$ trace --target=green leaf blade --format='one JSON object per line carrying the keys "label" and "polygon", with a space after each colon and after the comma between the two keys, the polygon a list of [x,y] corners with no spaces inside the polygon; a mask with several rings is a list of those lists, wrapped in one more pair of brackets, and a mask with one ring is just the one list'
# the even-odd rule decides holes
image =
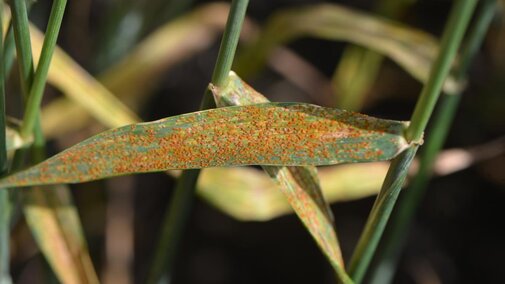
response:
{"label": "green leaf blade", "polygon": [[197,112],[168,118],[152,122],[135,124],[107,131],[88,139],[32,168],[1,180],[0,186],[21,186],[41,184],[74,183],[127,174],[160,171],[171,169],[188,169],[225,166],[266,165],[302,166],[311,165],[328,165],[347,162],[360,162],[390,160],[409,146],[403,136],[405,123],[396,121],[378,119],[351,112],[299,103],[267,103],[247,106],[237,106]]}

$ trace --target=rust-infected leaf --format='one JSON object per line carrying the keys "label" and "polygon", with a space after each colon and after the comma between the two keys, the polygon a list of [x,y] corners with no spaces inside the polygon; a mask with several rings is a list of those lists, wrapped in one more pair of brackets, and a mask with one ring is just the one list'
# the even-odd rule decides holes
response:
{"label": "rust-infected leaf", "polygon": [[[333,216],[328,204],[324,199],[317,174],[317,170],[314,166],[306,167],[286,167],[262,166],[266,173],[279,184],[280,189],[291,206],[330,261],[338,274],[344,266],[342,255],[333,223],[334,221]],[[240,79],[234,72],[230,72],[228,79],[227,86],[222,92],[214,92],[214,98],[218,107],[234,105],[248,105],[269,102],[267,98],[257,92]]]}
{"label": "rust-infected leaf", "polygon": [[136,173],[161,171],[169,169],[187,169],[226,166],[255,165],[283,165],[287,166],[328,165],[349,162],[360,162],[388,160],[394,157],[407,148],[408,144],[403,136],[405,123],[396,121],[379,119],[356,113],[299,103],[267,103],[247,106],[236,106],[196,112],[167,118],[152,122],[135,124],[106,131],[76,145],[36,166],[0,180],[0,186],[5,187],[61,183],[76,183],[114,176]]}

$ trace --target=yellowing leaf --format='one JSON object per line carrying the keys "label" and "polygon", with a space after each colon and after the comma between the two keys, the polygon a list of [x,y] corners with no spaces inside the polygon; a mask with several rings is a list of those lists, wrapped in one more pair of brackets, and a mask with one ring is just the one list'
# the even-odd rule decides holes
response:
{"label": "yellowing leaf", "polygon": [[[135,114],[132,112],[118,99],[77,64],[64,52],[56,46],[48,75],[48,81],[63,92],[67,96],[74,101],[101,122],[111,124],[115,127],[137,122],[138,120]],[[42,47],[43,39],[43,34],[32,25],[30,28],[31,35],[33,39],[32,46],[35,62],[37,62]],[[67,118],[67,122],[58,125],[73,124]]]}
{"label": "yellowing leaf", "polygon": [[[75,129],[80,129],[90,122],[91,115],[109,128],[113,128],[137,122],[138,118],[110,93],[111,92],[127,101],[134,96],[139,100],[160,80],[163,71],[176,64],[209,47],[224,27],[229,8],[227,3],[211,3],[203,6],[163,26],[143,40],[135,49],[118,63],[107,70],[98,77],[101,83],[90,75],[60,49],[56,50],[52,60],[56,63],[50,68],[48,82],[62,91],[67,97],[71,97],[75,104],[64,98],[57,100],[49,105],[42,113],[42,120],[44,132],[47,137],[54,137]],[[36,28],[31,27],[32,39],[37,46],[41,46],[42,38]]]}
{"label": "yellowing leaf", "polygon": [[[423,82],[427,81],[429,72],[438,52],[438,44],[435,38],[426,33],[392,21],[385,20],[360,12],[334,4],[321,4],[304,7],[283,10],[271,17],[263,31],[258,36],[256,42],[247,47],[243,55],[239,56],[235,69],[243,76],[256,72],[263,66],[270,53],[277,47],[302,37],[313,37],[331,40],[347,41],[373,50],[390,58],[402,67],[414,77]],[[446,82],[444,89],[449,92],[461,87],[451,76]]]}
{"label": "yellowing leaf", "polygon": [[[293,213],[293,209],[280,189],[278,184],[258,170],[250,167],[240,167],[238,168],[211,168],[203,170],[198,182],[198,192],[200,196],[225,213],[239,220],[248,221],[267,221],[284,215]],[[373,163],[359,163],[320,168],[318,174],[323,192],[328,202],[348,201],[371,196],[377,194],[384,179],[388,168],[388,162],[377,162]]]}
{"label": "yellowing leaf", "polygon": [[23,207],[26,219],[42,252],[44,253],[59,279],[65,283],[99,283],[92,264],[83,235],[80,222],[77,211],[72,202],[69,189],[62,185],[57,186],[43,187],[36,187],[28,189],[23,196]]}
{"label": "yellowing leaf", "polygon": [[137,46],[117,64],[108,69],[99,76],[101,82],[117,95],[124,98],[134,95],[140,95],[148,93],[151,88],[162,77],[163,71],[195,54],[204,50],[214,43],[217,37],[223,31],[230,6],[226,3],[210,3],[197,8],[190,12],[165,24],[152,33]]}

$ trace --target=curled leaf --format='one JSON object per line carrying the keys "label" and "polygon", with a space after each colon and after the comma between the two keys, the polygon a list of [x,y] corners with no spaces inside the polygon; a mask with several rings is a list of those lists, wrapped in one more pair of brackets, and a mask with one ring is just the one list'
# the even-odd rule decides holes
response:
{"label": "curled leaf", "polygon": [[268,103],[246,106],[236,106],[185,114],[147,123],[134,124],[104,132],[78,144],[34,167],[0,180],[0,186],[5,187],[61,183],[73,183],[89,181],[113,176],[173,169],[187,169],[226,166],[259,165],[303,166],[308,165],[329,165],[338,163],[389,160],[397,155],[409,146],[403,136],[405,123],[396,121],[379,119],[356,113],[299,103]]}

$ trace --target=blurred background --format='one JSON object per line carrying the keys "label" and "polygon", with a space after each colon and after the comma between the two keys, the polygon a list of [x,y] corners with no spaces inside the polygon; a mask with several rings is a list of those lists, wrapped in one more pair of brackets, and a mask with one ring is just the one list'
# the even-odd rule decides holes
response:
{"label": "blurred background", "polygon": [[[503,264],[505,232],[503,205],[505,201],[505,157],[504,153],[505,115],[505,32],[504,1],[499,1],[495,17],[485,41],[471,67],[466,90],[444,148],[459,150],[440,166],[438,175],[432,181],[411,227],[393,283],[505,283]],[[180,246],[171,283],[335,283],[331,267],[295,214],[283,214],[266,221],[240,221],[197,197]],[[308,36],[290,41],[280,53],[274,54],[263,68],[238,74],[272,101],[300,101],[355,110],[371,115],[390,119],[409,120],[422,84],[389,58],[371,57],[360,71],[370,75],[357,83],[344,58],[350,57],[352,45],[343,41],[331,41]],[[104,283],[142,283],[149,269],[166,207],[170,200],[175,179],[162,173],[117,178],[72,186],[95,267]],[[208,6],[212,1],[182,0],[81,0],[69,1],[58,44],[73,59],[88,72],[103,82],[114,73],[127,70],[121,63],[128,57],[132,69],[144,67],[130,55],[152,35],[164,27]],[[193,21],[200,21],[210,30],[198,31],[181,29],[173,48],[166,48],[167,58],[136,86],[130,86],[128,81],[109,81],[111,91],[118,96],[131,92],[124,100],[144,120],[152,120],[197,110],[213,69],[218,50],[222,27],[226,19],[226,9],[216,9],[193,17]],[[436,37],[440,37],[453,0],[358,0],[325,2],[341,5],[422,30]],[[15,227],[13,233],[13,276],[17,283],[43,283],[49,269],[22,220]],[[331,203],[345,260],[349,259],[374,201],[374,194],[368,193],[350,200]],[[324,2],[315,0],[252,0],[249,5],[243,40],[239,46],[238,57],[276,12],[297,7],[311,7]],[[106,128],[92,121],[75,128],[71,127],[50,139],[50,155]],[[44,31],[52,1],[38,0],[31,8],[30,20]],[[44,98],[47,106],[63,96],[56,88],[49,86]],[[19,116],[18,99],[10,97],[8,103],[10,115]],[[345,92],[360,93],[364,99],[350,102],[345,100]],[[9,84],[9,93],[16,94],[16,84]],[[17,80],[17,72],[12,71],[11,81]],[[368,179],[365,171],[360,178]],[[353,80],[356,85],[344,85]],[[172,39],[160,37],[163,42]]]}

